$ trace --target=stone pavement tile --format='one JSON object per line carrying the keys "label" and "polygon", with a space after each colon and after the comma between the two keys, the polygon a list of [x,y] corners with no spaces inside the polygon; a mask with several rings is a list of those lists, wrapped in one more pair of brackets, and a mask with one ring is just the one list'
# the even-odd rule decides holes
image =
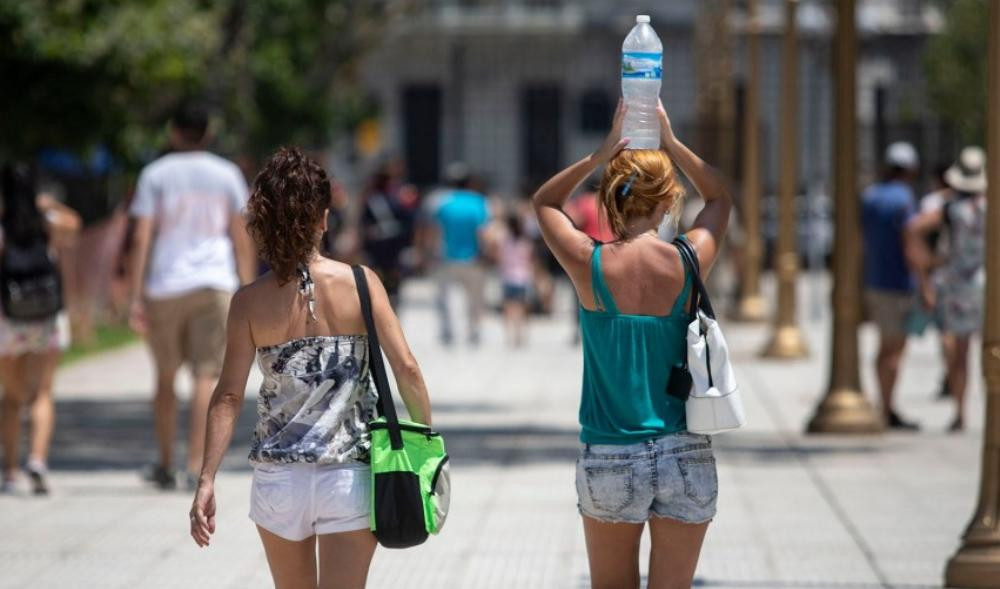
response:
{"label": "stone pavement tile", "polygon": [[[828,320],[815,321],[803,314],[802,321],[813,355],[799,362],[760,361],[756,355],[767,339],[767,327],[726,324],[751,423],[744,431],[715,437],[720,479],[719,515],[708,531],[695,586],[740,589],[853,589],[939,587],[944,562],[954,549],[975,500],[981,431],[981,387],[969,394],[971,433],[951,437],[938,432],[951,415],[949,406],[934,401],[927,387],[941,375],[934,339],[915,340],[907,352],[898,401],[903,412],[927,423],[931,431],[912,436],[808,437],[801,433],[827,383]],[[431,390],[436,428],[444,432],[453,461],[454,507],[443,534],[410,551],[377,550],[369,587],[552,587],[583,588],[589,585],[582,527],[575,508],[574,463],[578,450],[576,415],[580,388],[580,350],[570,346],[569,313],[533,322],[529,348],[512,352],[502,342],[500,322],[490,317],[482,347],[442,349],[435,339],[431,284],[417,281],[407,286],[403,323]],[[63,419],[54,451],[53,495],[49,500],[0,496],[0,551],[0,587],[238,588],[270,587],[270,579],[255,527],[247,518],[250,476],[245,457],[253,416],[253,381],[239,429],[216,485],[219,503],[218,532],[209,549],[197,549],[186,532],[190,493],[159,493],[140,484],[135,469],[150,454],[148,406],[149,359],[140,345],[61,369],[56,387]],[[875,335],[866,327],[861,336],[862,358],[872,358]],[[870,360],[863,363],[863,384],[873,392]],[[642,539],[641,563],[648,562],[649,534]]]}

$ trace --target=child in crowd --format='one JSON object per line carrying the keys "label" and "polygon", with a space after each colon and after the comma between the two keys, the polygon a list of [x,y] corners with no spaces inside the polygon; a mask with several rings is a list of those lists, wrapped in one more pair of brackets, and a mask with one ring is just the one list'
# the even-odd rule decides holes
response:
{"label": "child in crowd", "polygon": [[533,257],[533,242],[526,234],[523,219],[516,213],[509,213],[506,218],[506,231],[499,249],[499,261],[503,298],[503,310],[508,338],[513,347],[522,347],[525,342],[525,333],[528,305],[528,295],[532,279]]}

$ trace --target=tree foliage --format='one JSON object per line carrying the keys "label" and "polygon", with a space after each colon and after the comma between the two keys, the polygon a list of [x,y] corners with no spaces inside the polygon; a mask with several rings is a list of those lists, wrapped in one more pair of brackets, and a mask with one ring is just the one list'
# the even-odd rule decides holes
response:
{"label": "tree foliage", "polygon": [[82,152],[102,144],[126,162],[138,163],[161,145],[157,140],[170,109],[182,97],[201,96],[220,113],[219,142],[229,152],[258,156],[285,142],[323,146],[337,127],[351,122],[364,100],[354,81],[356,64],[400,3],[387,0],[358,2],[347,0],[0,0],[0,77],[5,88],[0,94],[0,156],[29,157],[43,147],[60,147]]}
{"label": "tree foliage", "polygon": [[953,0],[941,3],[946,15],[946,25],[942,33],[930,39],[925,56],[925,66],[931,99],[939,115],[955,126],[963,142],[981,144],[985,141],[986,125],[987,60],[988,38],[988,2],[984,0]]}

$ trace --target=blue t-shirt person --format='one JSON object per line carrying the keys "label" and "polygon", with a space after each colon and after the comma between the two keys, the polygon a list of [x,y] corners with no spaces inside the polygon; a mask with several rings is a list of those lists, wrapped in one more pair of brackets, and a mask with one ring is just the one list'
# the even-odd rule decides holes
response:
{"label": "blue t-shirt person", "polygon": [[441,229],[443,244],[443,257],[445,261],[464,263],[473,261],[478,258],[480,252],[479,239],[479,231],[488,223],[489,215],[485,197],[475,191],[463,189],[457,189],[444,196],[442,201],[434,213],[434,217]]}
{"label": "blue t-shirt person", "polygon": [[864,243],[865,273],[865,284],[867,288],[905,293],[911,292],[914,286],[913,279],[905,260],[903,238],[906,223],[915,212],[915,198],[911,188],[902,181],[892,180],[873,185],[864,192],[862,199],[862,223]]}

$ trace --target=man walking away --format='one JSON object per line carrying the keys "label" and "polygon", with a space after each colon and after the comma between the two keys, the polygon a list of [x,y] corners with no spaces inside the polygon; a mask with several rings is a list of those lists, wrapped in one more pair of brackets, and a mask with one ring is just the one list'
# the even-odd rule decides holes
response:
{"label": "man walking away", "polygon": [[140,176],[130,213],[135,219],[131,280],[133,296],[130,320],[134,330],[145,335],[155,364],[156,376],[153,410],[159,459],[148,478],[163,490],[175,487],[173,448],[177,422],[175,376],[182,364],[192,370],[194,389],[191,395],[186,473],[189,484],[201,469],[207,408],[211,393],[220,372],[225,346],[225,327],[230,297],[239,285],[253,280],[255,261],[251,244],[241,214],[248,196],[247,184],[237,165],[205,150],[208,139],[208,112],[196,104],[181,105],[172,118],[169,130],[170,152],[146,166]]}
{"label": "man walking away", "polygon": [[865,265],[865,303],[868,317],[875,322],[880,334],[880,346],[876,361],[876,368],[885,420],[888,427],[903,430],[917,430],[918,426],[901,418],[895,410],[893,404],[894,388],[907,338],[906,325],[907,314],[913,305],[913,281],[904,256],[904,230],[907,222],[915,211],[915,198],[910,185],[919,165],[917,152],[910,143],[898,142],[890,145],[886,152],[886,174],[884,180],[869,187],[863,195],[862,213]]}
{"label": "man walking away", "polygon": [[450,284],[457,282],[462,285],[466,299],[470,345],[478,345],[480,338],[480,323],[483,312],[485,272],[481,264],[481,234],[490,219],[485,197],[471,188],[471,173],[464,163],[456,162],[448,166],[447,175],[451,189],[442,196],[431,214],[440,233],[441,265],[436,275],[439,289],[437,305],[440,319],[440,335],[443,343],[450,345],[453,340],[453,332],[448,306],[448,292]]}

